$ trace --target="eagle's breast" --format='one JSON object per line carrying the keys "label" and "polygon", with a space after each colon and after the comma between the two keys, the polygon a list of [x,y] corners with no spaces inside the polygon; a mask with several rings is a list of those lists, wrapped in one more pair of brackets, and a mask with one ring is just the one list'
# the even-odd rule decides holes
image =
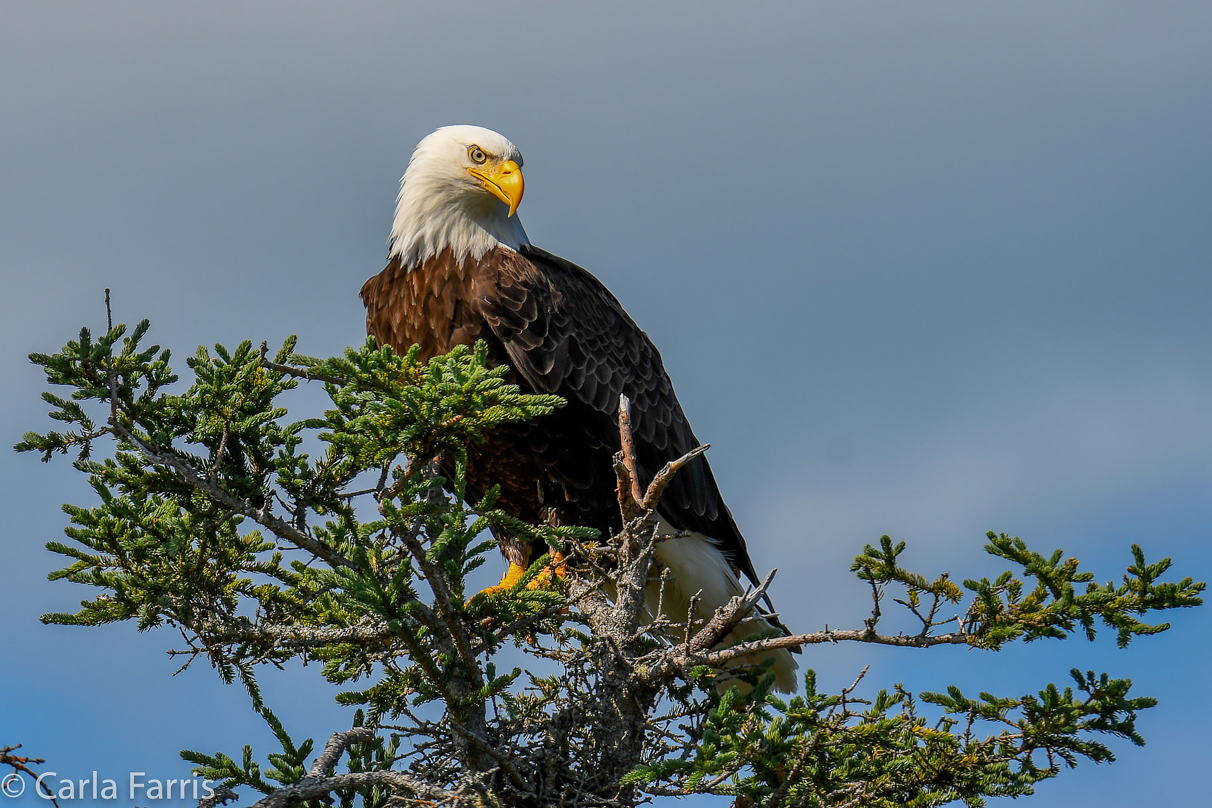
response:
{"label": "eagle's breast", "polygon": [[474,316],[470,304],[474,299],[477,276],[483,274],[485,261],[455,262],[447,250],[410,270],[395,257],[380,274],[366,281],[360,294],[367,308],[367,331],[382,344],[387,344],[401,352],[415,344],[420,346],[423,360],[447,353],[457,345],[469,345],[490,335],[482,319]]}
{"label": "eagle's breast", "polygon": [[[455,260],[448,249],[410,270],[394,257],[381,273],[367,281],[360,292],[367,309],[367,332],[401,353],[418,344],[422,361],[444,354],[459,345],[472,345],[480,339],[488,344],[490,365],[508,365],[507,353],[484,316],[484,308],[511,310],[515,306],[533,305],[533,301],[500,301],[497,278],[502,271],[518,270],[509,259],[517,253],[499,248],[488,252],[480,259]],[[543,434],[543,424],[516,424],[497,429],[482,445],[469,447],[468,494],[475,499],[493,485],[502,486],[501,506],[518,518],[532,522],[541,521],[543,504],[537,483],[542,471],[530,444],[547,442],[552,438]],[[511,372],[509,380],[527,390],[524,380]]]}

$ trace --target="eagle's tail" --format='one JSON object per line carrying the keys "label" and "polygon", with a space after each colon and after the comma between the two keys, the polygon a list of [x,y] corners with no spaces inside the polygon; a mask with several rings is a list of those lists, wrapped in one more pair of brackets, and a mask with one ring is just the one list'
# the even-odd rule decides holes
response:
{"label": "eagle's tail", "polygon": [[[670,579],[662,591],[660,582],[651,583],[645,596],[650,616],[662,612],[670,622],[685,625],[692,599],[697,595],[696,619],[709,620],[717,609],[725,605],[734,597],[745,595],[745,588],[723,554],[710,538],[696,533],[686,537],[662,540],[656,547],[656,556],[661,565],[670,571]],[[775,689],[789,694],[796,690],[798,665],[790,652],[784,648],[738,658],[736,665],[753,665],[770,658],[774,659]],[[776,619],[769,620],[755,612],[740,622],[722,641],[723,646],[735,645],[753,634],[786,633]],[[736,683],[725,680],[720,686],[724,688]],[[681,641],[684,635],[680,633],[670,641]]]}

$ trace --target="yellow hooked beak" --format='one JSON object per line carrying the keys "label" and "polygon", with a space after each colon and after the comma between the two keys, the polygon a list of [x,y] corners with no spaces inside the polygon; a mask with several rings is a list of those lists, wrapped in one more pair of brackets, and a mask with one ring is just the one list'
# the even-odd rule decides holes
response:
{"label": "yellow hooked beak", "polygon": [[469,173],[481,180],[488,191],[509,206],[508,216],[513,216],[522,199],[524,191],[524,181],[520,167],[514,160],[508,160],[490,170],[468,169]]}

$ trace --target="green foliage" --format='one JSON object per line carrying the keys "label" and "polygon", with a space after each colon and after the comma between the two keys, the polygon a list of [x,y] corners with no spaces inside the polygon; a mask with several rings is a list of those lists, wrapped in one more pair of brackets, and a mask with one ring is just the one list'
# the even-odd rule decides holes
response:
{"label": "green foliage", "polygon": [[361,351],[346,350],[345,356],[321,361],[310,357],[295,357],[313,376],[340,379],[341,385],[330,385],[334,407],[323,422],[313,420],[309,425],[327,430],[321,438],[340,448],[342,456],[362,468],[377,466],[400,455],[427,457],[442,455],[465,464],[467,446],[481,441],[485,432],[501,424],[531,420],[565,404],[561,398],[551,395],[519,395],[516,387],[504,384],[507,368],[488,369],[486,345],[478,343],[471,352],[461,345],[448,355],[425,364],[418,361],[419,348],[415,346],[403,357],[397,357],[389,346],[377,351],[370,339]]}
{"label": "green foliage", "polygon": [[[1155,705],[1154,698],[1127,698],[1130,682],[1072,671],[1078,690],[1050,685],[1037,695],[1008,700],[984,694],[972,701],[953,686],[944,694],[922,693],[920,701],[942,706],[943,714],[932,722],[922,715],[917,700],[900,686],[878,692],[872,700],[854,699],[851,688],[837,696],[817,691],[815,672],[806,673],[804,693],[785,702],[758,689],[743,696],[735,689],[711,700],[695,757],[643,766],[631,775],[635,782],[677,781],[686,791],[709,790],[738,797],[738,804],[827,806],[858,805],[885,808],[940,805],[956,801],[982,806],[986,797],[1029,795],[1037,782],[1055,775],[1059,761],[1073,767],[1080,756],[1099,762],[1114,760],[1109,748],[1086,737],[1092,732],[1116,735],[1142,744],[1134,724],[1136,711]],[[980,738],[978,728],[1003,726],[1002,731]]]}
{"label": "green foliage", "polygon": [[281,745],[281,752],[267,755],[271,767],[263,771],[254,758],[252,747],[248,745],[244,746],[240,763],[220,752],[213,755],[206,755],[191,751],[182,752],[182,758],[197,764],[193,773],[219,784],[223,788],[233,789],[242,786],[249,786],[264,794],[270,794],[280,786],[297,782],[307,774],[306,762],[313,750],[314,744],[311,738],[298,745],[293,741],[275,714],[267,708],[257,710]]}
{"label": "green foliage", "polygon": [[[1155,634],[1169,629],[1169,623],[1150,625],[1133,617],[1150,611],[1195,606],[1203,602],[1197,595],[1205,589],[1204,583],[1185,578],[1178,582],[1160,582],[1160,577],[1171,567],[1171,559],[1165,558],[1152,565],[1146,563],[1143,550],[1134,543],[1131,548],[1134,563],[1128,567],[1121,586],[1097,584],[1092,573],[1079,571],[1077,558],[1063,559],[1059,549],[1047,558],[1028,549],[1021,539],[990,533],[987,551],[1022,566],[1026,575],[1036,579],[1036,584],[1029,592],[1007,572],[995,580],[965,581],[965,586],[977,594],[970,617],[978,624],[983,646],[996,648],[1009,639],[1020,637],[1030,640],[1046,637],[1062,637],[1080,625],[1089,639],[1094,639],[1096,617],[1115,630],[1119,647],[1126,647],[1133,636]],[[1079,592],[1075,584],[1086,583],[1084,592]]]}
{"label": "green foliage", "polygon": [[[145,346],[146,320],[130,332],[119,325],[97,340],[86,330],[57,353],[30,356],[67,395],[43,394],[62,430],[27,434],[15,449],[50,457],[69,453],[97,496],[90,506],[65,505],[68,540],[46,544],[69,562],[50,577],[90,586],[97,593],[76,612],[44,615],[45,623],[91,625],[130,620],[141,630],[168,624],[183,633],[186,664],[201,656],[228,682],[241,681],[282,747],[260,765],[247,745],[241,755],[182,753],[203,777],[270,795],[282,787],[318,789],[290,797],[311,807],[337,796],[343,808],[379,808],[392,799],[515,804],[632,805],[644,795],[728,794],[740,805],[921,806],[1030,794],[1034,783],[1082,760],[1111,761],[1103,735],[1141,743],[1135,717],[1155,700],[1128,696],[1130,681],[1074,671],[1074,685],[1016,698],[968,697],[955,688],[914,696],[899,686],[867,698],[819,693],[810,670],[802,693],[786,700],[773,694],[769,662],[720,673],[720,661],[673,647],[659,631],[590,616],[592,601],[617,591],[627,564],[640,563],[637,590],[649,579],[648,555],[626,553],[652,539],[651,520],[631,520],[620,538],[585,528],[526,524],[501,508],[496,487],[468,496],[467,470],[479,445],[504,426],[549,415],[563,400],[522,393],[480,345],[431,359],[368,344],[324,361],[297,354],[292,336],[273,356],[249,343],[196,351],[184,382],[172,371],[169,351]],[[925,577],[900,565],[905,545],[885,537],[857,558],[852,570],[873,589],[873,612],[862,630],[804,635],[803,643],[850,640],[916,647],[956,644],[994,651],[1012,642],[1095,634],[1098,622],[1116,631],[1119,644],[1169,628],[1141,620],[1148,612],[1199,605],[1203,583],[1162,581],[1171,560],[1149,564],[1138,546],[1121,585],[1100,585],[1072,559],[1036,554],[1018,539],[990,534],[986,550],[1016,567],[991,581]],[[375,732],[343,749],[346,773],[366,776],[328,788],[307,770],[314,743],[294,741],[263,699],[257,670],[295,660],[318,663],[340,703],[358,707],[352,724]],[[546,545],[571,557],[567,581],[552,577],[545,555],[513,587],[476,594],[467,591],[467,576],[497,553],[487,530]],[[890,586],[921,628],[914,634],[880,635],[881,600]],[[322,385],[330,401],[322,415],[292,420],[286,401],[303,380]],[[504,646],[518,647],[546,670],[497,669]]]}
{"label": "green foliage", "polygon": [[[403,356],[370,343],[326,362],[292,355],[293,336],[268,364],[250,343],[199,351],[188,362],[193,382],[183,394],[168,391],[178,378],[169,365],[170,352],[139,345],[149,328],[145,320],[127,338],[122,325],[95,342],[86,328],[57,355],[33,354],[30,359],[45,368],[50,383],[74,388],[71,397],[43,396],[55,408],[50,417],[78,427],[74,432],[28,433],[15,449],[51,454],[77,451],[75,467],[87,475],[100,501],[91,507],[64,506],[73,523],[65,532],[76,543],[50,542],[47,547],[74,562],[50,575],[103,590],[77,613],[45,615],[45,623],[93,625],[136,618],[140,630],[167,623],[205,637],[219,626],[345,628],[371,617],[383,623],[382,645],[405,644],[390,660],[417,658],[390,671],[375,693],[395,690],[435,698],[442,693],[427,676],[457,663],[427,648],[427,629],[414,620],[419,601],[415,569],[400,536],[421,532],[433,538],[428,556],[459,580],[482,562],[495,543],[474,540],[490,525],[517,526],[512,517],[493,508],[494,491],[474,506],[431,496],[444,479],[391,465],[399,458],[441,456],[461,471],[468,447],[500,424],[542,416],[563,403],[558,397],[523,395],[505,380],[505,368],[488,369],[483,345],[420,363],[415,350]],[[249,662],[289,659],[297,650],[250,642],[229,653],[212,645],[207,655],[228,682],[240,675],[258,698]],[[275,539],[245,528],[249,518],[310,536],[344,562],[329,566],[287,559]],[[291,421],[278,399],[307,375],[322,376],[333,406],[322,417]],[[356,679],[370,669],[372,653],[356,643],[313,649],[332,682]],[[506,621],[534,614],[560,600],[553,592],[522,590],[500,607]],[[351,484],[367,472],[377,476],[378,509],[367,520],[352,503]],[[551,541],[591,535],[580,529],[532,527],[527,536]],[[112,430],[120,438],[113,458],[91,460],[94,440]],[[114,425],[100,428],[81,406],[92,400],[110,407]],[[309,433],[327,446],[316,458],[302,450]],[[269,367],[294,359],[297,375]],[[486,629],[477,638],[488,647],[500,641]],[[375,705],[375,714],[394,709],[386,698]],[[278,502],[287,511],[285,520],[271,514]]]}
{"label": "green foliage", "polygon": [[[1121,586],[1096,584],[1093,573],[1080,571],[1078,559],[1065,557],[1059,548],[1049,558],[1028,549],[1020,538],[989,532],[986,553],[1008,560],[1022,568],[1021,577],[1008,570],[995,579],[965,580],[963,586],[975,595],[956,628],[955,638],[977,647],[995,650],[1015,639],[1063,638],[1080,626],[1089,640],[1095,639],[1097,619],[1116,631],[1119,647],[1126,647],[1134,636],[1155,634],[1169,629],[1169,623],[1151,625],[1136,618],[1146,612],[1200,605],[1205,584],[1186,577],[1177,583],[1159,580],[1172,564],[1168,557],[1149,565],[1140,546],[1132,545],[1133,564],[1128,566]],[[895,544],[885,535],[878,549],[868,544],[851,569],[875,587],[899,583],[907,593],[903,604],[921,620],[923,641],[941,624],[935,620],[942,604],[962,602],[965,594],[944,574],[932,581],[903,569],[897,560],[906,547],[904,542]]]}

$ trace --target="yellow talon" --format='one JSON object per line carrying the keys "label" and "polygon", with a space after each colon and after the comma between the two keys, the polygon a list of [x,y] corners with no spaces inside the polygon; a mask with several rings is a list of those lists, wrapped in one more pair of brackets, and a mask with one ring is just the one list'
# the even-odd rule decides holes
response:
{"label": "yellow talon", "polygon": [[[551,566],[542,570],[526,585],[526,589],[536,589],[544,587],[550,582],[553,571],[557,577],[564,578],[567,574],[564,556],[560,553],[552,551],[551,556]],[[526,574],[527,569],[511,562],[504,576],[498,584],[482,590],[478,595],[491,595],[513,589]]]}
{"label": "yellow talon", "polygon": [[508,568],[502,579],[497,585],[489,587],[478,593],[485,596],[512,589],[522,578],[526,574],[526,569],[520,566],[510,563]]}
{"label": "yellow talon", "polygon": [[535,577],[527,586],[528,589],[534,589],[543,587],[549,583],[553,572],[557,577],[562,578],[567,577],[567,573],[564,556],[559,552],[552,550],[550,556],[550,565],[546,568],[540,571]]}

